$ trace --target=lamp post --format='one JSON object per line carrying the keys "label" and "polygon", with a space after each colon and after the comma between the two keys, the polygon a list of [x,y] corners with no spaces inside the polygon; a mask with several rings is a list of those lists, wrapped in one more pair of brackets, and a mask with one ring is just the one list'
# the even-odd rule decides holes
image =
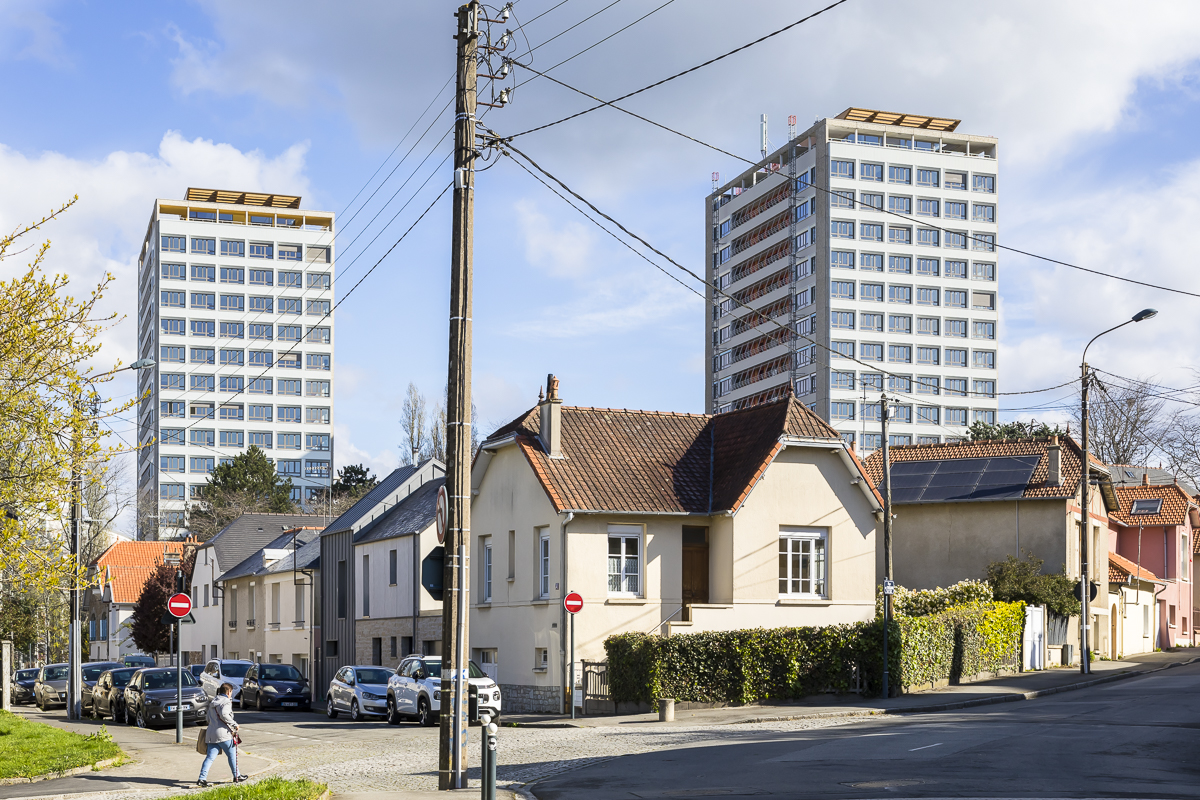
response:
{"label": "lamp post", "polygon": [[[82,719],[81,698],[82,676],[81,668],[82,660],[81,650],[79,574],[80,530],[82,511],[82,467],[79,461],[80,433],[79,429],[80,423],[75,421],[72,445],[70,551],[71,581],[69,592],[69,632],[68,655],[69,668],[67,713],[70,719]],[[84,378],[82,382],[90,382],[98,378],[107,377],[126,370],[140,370],[155,366],[156,362],[152,359],[146,358],[134,362],[126,367]],[[73,400],[77,414],[82,414],[82,400],[78,396]]]}
{"label": "lamp post", "polygon": [[1085,346],[1081,364],[1081,416],[1083,461],[1081,471],[1081,518],[1079,539],[1080,553],[1080,572],[1079,593],[1081,605],[1080,634],[1080,670],[1082,674],[1090,674],[1090,663],[1089,640],[1091,589],[1088,554],[1089,540],[1089,525],[1090,451],[1088,410],[1089,370],[1086,358],[1087,351],[1098,338],[1129,324],[1143,321],[1157,315],[1157,310],[1147,308],[1137,313],[1133,317],[1094,336]]}

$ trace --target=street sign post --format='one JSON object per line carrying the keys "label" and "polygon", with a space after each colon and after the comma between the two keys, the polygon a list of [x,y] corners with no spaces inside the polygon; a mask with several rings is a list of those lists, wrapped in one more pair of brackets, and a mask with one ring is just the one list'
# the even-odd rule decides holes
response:
{"label": "street sign post", "polygon": [[[174,622],[174,642],[176,651],[175,655],[177,674],[176,721],[176,743],[182,743],[183,710],[182,703],[182,663],[181,630],[179,625],[183,618],[189,617],[192,609],[192,602],[190,596],[183,592],[178,592],[170,597],[167,602],[167,609]],[[177,573],[177,581],[182,582],[182,575]]]}
{"label": "street sign post", "polygon": [[184,593],[178,593],[169,597],[167,605],[169,613],[177,619],[185,617],[192,611],[192,602],[190,596]]}
{"label": "street sign post", "polygon": [[435,516],[437,537],[439,544],[444,544],[446,530],[448,510],[448,499],[445,484],[438,488],[436,499]]}
{"label": "street sign post", "polygon": [[574,719],[576,706],[575,699],[575,660],[574,656],[575,634],[575,615],[583,609],[583,597],[578,592],[568,592],[564,598],[564,607],[570,615],[570,652],[569,691],[571,711],[571,718]]}

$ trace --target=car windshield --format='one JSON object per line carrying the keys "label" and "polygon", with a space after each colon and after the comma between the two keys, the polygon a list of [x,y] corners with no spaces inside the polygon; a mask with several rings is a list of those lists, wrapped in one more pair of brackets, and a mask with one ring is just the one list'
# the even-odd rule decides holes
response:
{"label": "car windshield", "polygon": [[390,671],[383,669],[358,669],[356,672],[356,679],[358,683],[367,684],[387,684],[391,673]]}
{"label": "car windshield", "polygon": [[82,675],[84,680],[93,682],[97,680],[102,673],[114,667],[114,665],[110,663],[95,665],[82,665]]}
{"label": "car windshield", "polygon": [[260,667],[260,679],[264,680],[283,681],[298,681],[302,680],[302,676],[298,670],[293,666],[289,665],[264,665]]}
{"label": "car windshield", "polygon": [[[171,688],[176,686],[177,680],[175,670],[170,671],[152,672],[145,673],[144,688],[148,690],[153,690]],[[196,684],[194,679],[190,672],[181,672],[183,686],[195,686]]]}
{"label": "car windshield", "polygon": [[132,675],[138,670],[135,668],[126,668],[112,671],[112,676],[113,685],[117,687],[122,687],[127,685]]}
{"label": "car windshield", "polygon": [[155,662],[154,659],[148,656],[134,656],[125,658],[125,663],[129,665],[146,666],[154,666]]}
{"label": "car windshield", "polygon": [[236,662],[222,662],[220,665],[220,673],[223,677],[244,678],[247,671],[252,665],[250,663]]}
{"label": "car windshield", "polygon": [[[427,677],[435,678],[439,678],[441,674],[441,660],[437,661],[426,661],[422,662],[423,667]],[[484,678],[488,676],[472,661],[469,664],[468,674],[470,678]]]}
{"label": "car windshield", "polygon": [[63,666],[45,667],[43,681],[49,681],[66,680],[68,676],[68,666]]}
{"label": "car windshield", "polygon": [[36,678],[37,673],[37,669],[27,669],[18,671],[15,676],[17,680],[32,680]]}

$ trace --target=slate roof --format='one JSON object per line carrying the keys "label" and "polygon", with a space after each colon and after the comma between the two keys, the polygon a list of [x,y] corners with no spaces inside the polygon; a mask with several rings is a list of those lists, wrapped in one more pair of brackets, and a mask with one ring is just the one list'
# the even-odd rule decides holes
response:
{"label": "slate roof", "polygon": [[[249,576],[284,571],[277,568],[280,559],[270,565],[264,565],[263,561],[264,549],[290,549],[294,542],[300,547],[319,539],[320,527],[315,527],[284,532],[260,548],[240,563],[232,568],[223,572],[220,579],[224,581]],[[291,556],[286,557],[290,564]],[[289,565],[286,572],[293,568]]]}
{"label": "slate roof", "polygon": [[841,442],[840,434],[791,396],[779,401],[717,415],[562,406],[561,411],[561,458],[550,458],[540,439],[540,408],[535,407],[489,436],[489,442],[513,435],[557,510],[704,514],[737,509],[781,447],[780,437],[814,438]]}
{"label": "slate roof", "polygon": [[212,547],[216,554],[219,566],[227,570],[242,563],[246,559],[266,546],[284,531],[294,528],[324,525],[327,517],[323,515],[255,513],[241,515],[206,542],[202,547]]}
{"label": "slate roof", "polygon": [[[1124,486],[1115,488],[1121,506],[1120,510],[1110,513],[1110,517],[1124,525],[1132,527],[1145,526],[1184,525],[1187,521],[1188,508],[1195,503],[1180,486],[1173,484],[1152,486]],[[1162,498],[1163,502],[1159,514],[1134,516],[1129,513],[1134,500]]]}
{"label": "slate roof", "polygon": [[1143,566],[1139,569],[1135,563],[1114,552],[1109,552],[1109,581],[1115,583],[1122,583],[1126,581],[1129,575],[1134,575],[1142,580],[1160,583],[1164,582]]}
{"label": "slate roof", "polygon": [[147,579],[164,559],[165,553],[182,553],[189,543],[181,541],[117,541],[92,563],[101,593],[109,583],[112,590],[112,603],[136,603]]}
{"label": "slate roof", "polygon": [[[1051,443],[1049,437],[1002,440],[987,440],[921,445],[907,445],[888,447],[892,462],[924,461],[1013,456],[1041,456],[1022,494],[1026,498],[1074,498],[1078,490],[1082,460],[1082,450],[1070,436],[1060,437],[1062,483],[1058,487],[1047,483],[1049,464],[1047,450]],[[882,448],[871,454],[864,463],[870,478],[877,485],[882,484]]]}
{"label": "slate roof", "polygon": [[329,533],[350,529],[360,519],[425,465],[428,461],[415,465],[401,466],[386,476],[374,487],[325,528]]}
{"label": "slate roof", "polygon": [[445,478],[438,478],[427,482],[359,530],[354,537],[355,544],[387,539],[422,531],[434,522],[437,492],[445,482]]}
{"label": "slate roof", "polygon": [[1165,469],[1146,466],[1130,465],[1110,465],[1110,469],[1114,486],[1136,486],[1142,484],[1143,475],[1146,475],[1151,485],[1167,485],[1178,483],[1188,495],[1194,496],[1198,493],[1196,488],[1185,478],[1177,476]]}

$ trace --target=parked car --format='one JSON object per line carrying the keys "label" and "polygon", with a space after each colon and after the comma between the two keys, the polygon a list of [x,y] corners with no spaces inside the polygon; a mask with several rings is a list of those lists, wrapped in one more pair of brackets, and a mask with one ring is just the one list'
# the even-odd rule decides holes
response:
{"label": "parked car", "polygon": [[91,714],[95,718],[109,717],[114,724],[124,719],[124,690],[132,676],[137,672],[139,668],[131,667],[118,667],[106,671],[101,674],[92,690]]}
{"label": "parked car", "polygon": [[[402,661],[388,681],[386,692],[386,711],[389,723],[397,724],[404,718],[415,718],[424,726],[434,725],[440,710],[442,658],[435,656],[410,656]],[[477,688],[480,711],[490,713],[494,721],[498,719],[501,711],[501,693],[498,685],[473,662],[469,661],[468,683]]]}
{"label": "parked car", "polygon": [[123,657],[122,662],[125,666],[135,667],[139,668],[146,667],[154,667],[157,665],[155,659],[151,656],[140,654],[131,654]]}
{"label": "parked car", "polygon": [[132,676],[124,690],[124,715],[126,724],[135,724],[142,728],[173,725],[176,720],[177,684],[178,676],[182,676],[182,706],[184,723],[194,723],[205,724],[209,698],[197,685],[190,672],[179,673],[172,667],[138,669]]}
{"label": "parked car", "polygon": [[387,713],[386,693],[390,671],[383,667],[358,665],[344,667],[336,673],[329,685],[326,700],[326,713],[329,718],[336,718],[341,711],[348,711],[352,720],[359,721],[369,716],[381,716]]}
{"label": "parked car", "polygon": [[245,675],[254,662],[246,660],[213,659],[208,662],[199,680],[201,686],[210,699],[215,697],[220,686],[224,683],[230,683],[234,688],[232,695],[232,700],[239,700]]}
{"label": "parked car", "polygon": [[244,710],[252,704],[257,710],[262,711],[269,707],[292,708],[303,710],[309,710],[311,706],[311,698],[308,681],[293,665],[268,663],[253,664],[245,674],[239,703],[239,707]]}
{"label": "parked car", "polygon": [[205,670],[206,664],[195,664],[187,665],[186,669],[191,672],[194,678],[199,682],[200,679]]}
{"label": "parked car", "polygon": [[34,703],[34,689],[39,670],[35,668],[16,670],[11,681],[11,701],[14,705],[19,704]]}
{"label": "parked car", "polygon": [[40,668],[34,685],[34,700],[39,709],[44,711],[53,706],[67,706],[67,689],[69,665],[64,663],[46,665]]}
{"label": "parked car", "polygon": [[121,668],[123,664],[116,662],[89,662],[81,665],[82,682],[81,691],[81,708],[85,713],[93,707],[92,697],[94,688],[101,674],[107,670]]}

